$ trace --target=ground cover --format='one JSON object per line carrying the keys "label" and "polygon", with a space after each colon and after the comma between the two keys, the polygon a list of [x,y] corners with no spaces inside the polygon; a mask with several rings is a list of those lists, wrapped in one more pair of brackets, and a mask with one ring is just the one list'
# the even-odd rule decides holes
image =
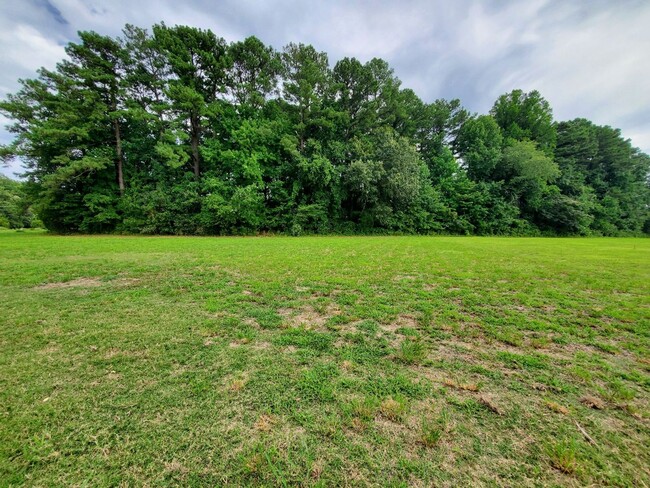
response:
{"label": "ground cover", "polygon": [[69,486],[190,485],[428,486],[493,485],[596,485],[650,486],[650,241],[646,239],[573,239],[414,237],[219,238],[74,236],[3,232],[0,240],[0,485]]}

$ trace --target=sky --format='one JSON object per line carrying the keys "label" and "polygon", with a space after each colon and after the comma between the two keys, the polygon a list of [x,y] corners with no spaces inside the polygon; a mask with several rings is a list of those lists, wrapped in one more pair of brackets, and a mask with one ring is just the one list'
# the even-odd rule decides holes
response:
{"label": "sky", "polygon": [[[78,30],[92,30],[117,37],[127,22],[144,28],[160,22],[208,28],[230,42],[254,35],[279,50],[290,42],[304,42],[328,53],[331,65],[346,56],[365,61],[377,56],[389,62],[405,88],[411,88],[425,101],[459,98],[471,112],[487,113],[498,96],[514,89],[537,90],[551,103],[556,121],[584,117],[600,125],[616,127],[639,148],[650,154],[650,0],[438,0],[366,1],[332,0],[312,3],[302,0],[0,0],[0,98],[19,90],[18,78],[34,78],[39,67],[51,68],[65,56],[64,45],[77,40]],[[0,144],[8,144],[12,136],[3,127],[9,122],[0,116]],[[9,167],[0,167],[1,173],[11,176],[20,171],[18,162]]]}

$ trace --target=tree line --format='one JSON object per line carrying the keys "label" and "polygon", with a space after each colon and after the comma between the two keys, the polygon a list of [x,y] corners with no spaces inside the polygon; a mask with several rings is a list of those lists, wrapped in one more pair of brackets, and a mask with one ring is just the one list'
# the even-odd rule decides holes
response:
{"label": "tree line", "polygon": [[166,234],[329,233],[437,233],[495,235],[637,235],[650,232],[650,157],[631,145],[618,130],[582,119],[554,122],[550,105],[538,92],[515,90],[498,98],[487,115],[470,114],[457,99],[424,103],[412,90],[405,89],[385,60],[345,58],[331,66],[327,54],[309,45],[291,43],[278,52],[254,37],[229,44],[209,30],[160,23],[149,30],[129,25],[115,38],[92,32],[79,32],[79,42],[67,45],[67,57],[52,70],[40,69],[36,78],[21,81],[21,89],[0,102],[0,109],[12,122],[13,143],[0,148],[3,159],[19,157],[25,168],[24,193],[46,228],[59,232],[112,232]]}

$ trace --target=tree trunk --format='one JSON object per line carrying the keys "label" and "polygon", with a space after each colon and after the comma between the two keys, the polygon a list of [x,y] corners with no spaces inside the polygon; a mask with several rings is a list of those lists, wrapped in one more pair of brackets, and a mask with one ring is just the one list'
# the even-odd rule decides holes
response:
{"label": "tree trunk", "polygon": [[305,142],[304,138],[305,134],[305,113],[304,108],[301,104],[300,111],[300,130],[299,145],[299,149],[301,153],[304,153],[305,146]]}
{"label": "tree trunk", "polygon": [[199,179],[200,175],[200,162],[199,147],[200,123],[199,118],[196,114],[192,114],[190,118],[191,128],[190,140],[192,161],[193,163],[193,169],[196,179]]}
{"label": "tree trunk", "polygon": [[116,161],[116,168],[118,187],[119,185],[120,196],[124,195],[125,188],[123,172],[123,155],[121,137],[119,121],[115,118],[113,122],[114,127],[115,137]]}

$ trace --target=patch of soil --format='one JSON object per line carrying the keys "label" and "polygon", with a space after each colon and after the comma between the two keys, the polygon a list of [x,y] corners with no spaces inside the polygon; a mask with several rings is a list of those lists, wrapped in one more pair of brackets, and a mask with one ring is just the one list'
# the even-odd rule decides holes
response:
{"label": "patch of soil", "polygon": [[258,322],[255,318],[247,318],[245,319],[244,319],[243,323],[251,327],[258,329],[260,329],[260,326]]}
{"label": "patch of soil", "polygon": [[413,316],[408,314],[404,314],[398,316],[396,320],[388,324],[380,324],[380,328],[385,332],[397,333],[395,332],[402,328],[412,328],[414,329],[418,327],[417,319]]}
{"label": "patch of soil", "polygon": [[417,277],[413,275],[403,274],[399,274],[393,277],[393,281],[397,282],[402,281],[413,281],[417,279]]}
{"label": "patch of soil", "polygon": [[278,314],[285,318],[285,321],[289,327],[302,327],[311,330],[323,330],[327,321],[332,317],[342,313],[340,309],[334,304],[329,304],[323,312],[318,311],[312,305],[306,305],[300,308],[297,313],[292,309],[279,309]]}
{"label": "patch of soil", "polygon": [[86,277],[63,282],[54,282],[41,284],[33,288],[35,290],[61,289],[72,288],[89,288],[98,287],[103,285],[122,286],[128,286],[136,284],[140,282],[140,279],[134,278],[121,278],[105,282],[95,278],[84,278]]}
{"label": "patch of soil", "polygon": [[99,280],[95,278],[78,278],[73,280],[65,282],[60,282],[46,283],[33,288],[37,290],[60,289],[77,287],[82,288],[97,287],[102,285],[103,283]]}

